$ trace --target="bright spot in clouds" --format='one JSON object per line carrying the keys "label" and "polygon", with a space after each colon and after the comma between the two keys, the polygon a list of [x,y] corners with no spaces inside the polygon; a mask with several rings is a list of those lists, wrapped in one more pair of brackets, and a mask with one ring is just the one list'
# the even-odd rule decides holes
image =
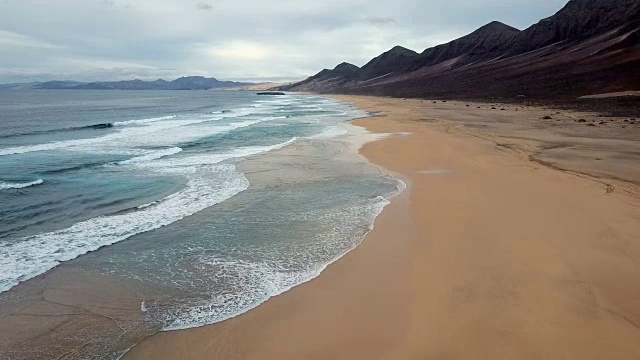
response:
{"label": "bright spot in clouds", "polygon": [[256,43],[241,41],[233,41],[217,46],[213,46],[210,50],[211,55],[215,58],[221,59],[227,61],[259,61],[267,59],[270,53],[266,47]]}

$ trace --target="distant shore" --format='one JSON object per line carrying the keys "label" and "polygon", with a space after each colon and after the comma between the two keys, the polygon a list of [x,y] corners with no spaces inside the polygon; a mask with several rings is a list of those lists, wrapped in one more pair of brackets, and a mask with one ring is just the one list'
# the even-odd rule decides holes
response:
{"label": "distant shore", "polygon": [[296,288],[239,317],[213,326],[154,335],[131,350],[124,359],[549,359],[637,359],[640,355],[640,266],[640,171],[637,167],[640,150],[640,127],[622,118],[603,119],[594,114],[505,105],[338,96],[364,110],[388,115],[354,122],[376,133],[397,134],[364,146],[360,152],[375,163],[403,176],[410,187],[384,210],[362,245],[328,268],[319,278]]}

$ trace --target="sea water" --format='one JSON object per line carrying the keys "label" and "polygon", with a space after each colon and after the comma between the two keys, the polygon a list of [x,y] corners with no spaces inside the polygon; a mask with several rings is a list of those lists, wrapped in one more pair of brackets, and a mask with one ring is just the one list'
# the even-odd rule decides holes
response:
{"label": "sea water", "polygon": [[[367,114],[333,99],[307,95],[259,96],[249,92],[109,91],[42,90],[0,91],[0,293],[10,294],[16,286],[67,263],[78,270],[136,282],[154,288],[154,295],[142,301],[139,308],[152,329],[175,330],[212,324],[234,317],[291,288],[318,276],[327,266],[358,245],[390,198],[402,190],[402,183],[363,160],[350,144],[353,128],[348,121]],[[112,352],[119,349],[96,346],[95,351]]]}

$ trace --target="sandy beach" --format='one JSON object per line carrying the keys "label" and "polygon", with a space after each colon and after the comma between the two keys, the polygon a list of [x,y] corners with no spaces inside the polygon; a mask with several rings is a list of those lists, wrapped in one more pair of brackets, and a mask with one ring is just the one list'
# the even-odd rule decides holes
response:
{"label": "sandy beach", "polygon": [[370,131],[395,135],[365,145],[360,151],[370,160],[405,179],[409,188],[389,205],[378,218],[374,229],[359,247],[328,268],[320,277],[272,299],[258,308],[226,322],[202,328],[157,334],[145,340],[125,355],[124,359],[605,359],[640,359],[640,155],[640,128],[626,119],[601,117],[590,114],[498,104],[484,104],[340,96],[362,109],[387,115],[355,121]]}

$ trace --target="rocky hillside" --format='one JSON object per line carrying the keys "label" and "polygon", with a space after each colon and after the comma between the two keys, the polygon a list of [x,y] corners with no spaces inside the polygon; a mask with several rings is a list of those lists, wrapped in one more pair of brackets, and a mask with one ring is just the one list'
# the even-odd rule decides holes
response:
{"label": "rocky hillside", "polygon": [[384,76],[387,76],[400,73],[405,71],[413,65],[419,57],[419,54],[413,51],[400,46],[397,46],[373,59],[363,67],[357,75],[360,80],[368,80]]}
{"label": "rocky hillside", "polygon": [[546,98],[557,97],[570,98],[597,93],[640,89],[640,0],[571,0],[557,13],[522,31],[499,22],[491,22],[468,35],[445,44],[430,48],[419,54],[407,49],[397,47],[375,58],[359,70],[354,65],[347,74],[331,73],[331,81],[326,80],[327,73],[321,73],[302,82],[288,86],[285,90],[297,91],[303,88],[308,91],[384,95],[407,97],[515,97]]}
{"label": "rocky hillside", "polygon": [[512,55],[520,54],[563,41],[578,41],[602,33],[636,19],[640,16],[640,1],[636,0],[573,0],[568,2],[566,6],[554,15],[541,21],[522,32],[515,40],[508,53]]}
{"label": "rocky hillside", "polygon": [[295,91],[307,91],[324,92],[330,89],[338,89],[347,85],[347,83],[356,78],[360,68],[352,64],[346,63],[342,63],[331,70],[325,69],[313,76],[301,82],[285,86],[277,87],[274,89],[288,90],[295,87]]}
{"label": "rocky hillside", "polygon": [[451,60],[455,60],[451,65],[451,69],[478,61],[491,59],[501,56],[514,39],[521,31],[515,28],[497,21],[493,21],[470,34],[446,44],[427,49],[420,56],[420,62],[414,65],[412,71],[426,66],[430,66]]}

